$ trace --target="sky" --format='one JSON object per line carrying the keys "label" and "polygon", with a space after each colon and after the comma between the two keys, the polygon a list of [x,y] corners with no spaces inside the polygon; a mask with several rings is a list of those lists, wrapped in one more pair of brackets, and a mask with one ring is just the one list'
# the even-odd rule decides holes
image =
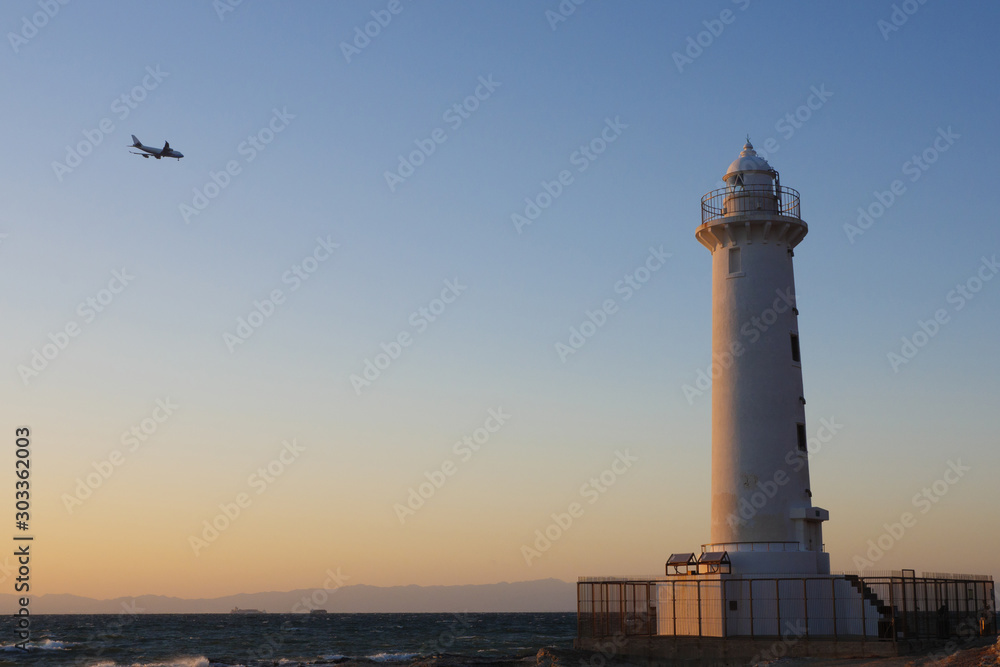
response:
{"label": "sky", "polygon": [[[796,249],[795,269],[814,503],[831,511],[823,533],[834,570],[895,569],[999,575],[997,513],[1000,287],[994,175],[998,130],[996,2],[801,3],[748,0],[684,3],[553,0],[497,2],[77,2],[13,0],[0,6],[0,80],[7,100],[2,131],[0,249],[4,489],[1,503],[13,534],[33,534],[31,592],[110,597],[152,594],[197,597],[323,586],[332,571],[347,585],[462,584],[661,572],[668,553],[698,550],[709,539],[711,306],[710,254],[694,239],[702,195],[716,188],[748,137],[796,191],[810,233]],[[30,431],[29,526],[18,531],[14,514],[16,428]],[[149,146],[169,141],[184,159],[145,159],[129,154],[132,134]],[[14,588],[9,556],[0,589]]]}

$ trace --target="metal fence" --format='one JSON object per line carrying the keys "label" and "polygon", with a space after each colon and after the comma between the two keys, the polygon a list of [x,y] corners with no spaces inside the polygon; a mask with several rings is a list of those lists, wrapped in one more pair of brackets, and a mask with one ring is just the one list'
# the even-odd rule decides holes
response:
{"label": "metal fence", "polygon": [[615,636],[788,637],[888,641],[915,638],[946,638],[974,634],[997,635],[993,579],[989,577],[937,574],[919,577],[911,570],[873,576],[848,573],[830,576],[761,578],[677,576],[636,579],[624,578],[582,578],[578,583],[578,634],[581,638]]}
{"label": "metal fence", "polygon": [[776,184],[772,185],[749,185],[736,188],[728,187],[711,191],[702,197],[702,223],[728,215],[757,212],[769,212],[800,219],[800,197],[797,190]]}

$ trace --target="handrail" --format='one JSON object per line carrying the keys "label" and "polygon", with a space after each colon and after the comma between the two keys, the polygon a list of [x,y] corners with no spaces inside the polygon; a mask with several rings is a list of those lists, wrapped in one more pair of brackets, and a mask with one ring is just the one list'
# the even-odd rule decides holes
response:
{"label": "handrail", "polygon": [[711,543],[700,545],[703,553],[709,550],[716,551],[723,550],[735,553],[751,551],[758,552],[768,552],[773,551],[790,552],[805,551],[797,541],[781,541],[763,542],[748,541],[744,542],[729,542]]}
{"label": "handrail", "polygon": [[729,215],[762,211],[776,213],[781,215],[800,219],[800,197],[797,190],[779,185],[751,185],[735,188],[731,186],[714,190],[704,195],[701,201],[703,223]]}

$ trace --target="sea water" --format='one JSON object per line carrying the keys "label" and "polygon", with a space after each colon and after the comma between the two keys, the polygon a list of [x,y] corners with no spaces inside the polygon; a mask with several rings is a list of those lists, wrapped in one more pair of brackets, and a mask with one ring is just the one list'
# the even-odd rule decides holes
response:
{"label": "sea water", "polygon": [[450,664],[480,665],[515,662],[535,655],[541,647],[570,648],[577,630],[574,613],[517,613],[395,614],[163,614],[113,615],[42,615],[32,617],[32,638],[26,651],[18,647],[13,618],[6,623],[6,636],[0,636],[0,665],[107,667],[223,667],[241,665],[247,667],[350,664],[410,664],[427,658],[442,657]]}

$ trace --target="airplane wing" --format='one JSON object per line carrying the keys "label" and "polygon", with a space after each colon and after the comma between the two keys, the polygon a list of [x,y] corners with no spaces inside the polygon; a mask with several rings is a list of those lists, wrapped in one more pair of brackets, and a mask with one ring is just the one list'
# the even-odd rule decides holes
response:
{"label": "airplane wing", "polygon": [[170,150],[169,142],[167,141],[166,140],[163,149],[161,150],[161,154],[163,154],[169,152]]}

